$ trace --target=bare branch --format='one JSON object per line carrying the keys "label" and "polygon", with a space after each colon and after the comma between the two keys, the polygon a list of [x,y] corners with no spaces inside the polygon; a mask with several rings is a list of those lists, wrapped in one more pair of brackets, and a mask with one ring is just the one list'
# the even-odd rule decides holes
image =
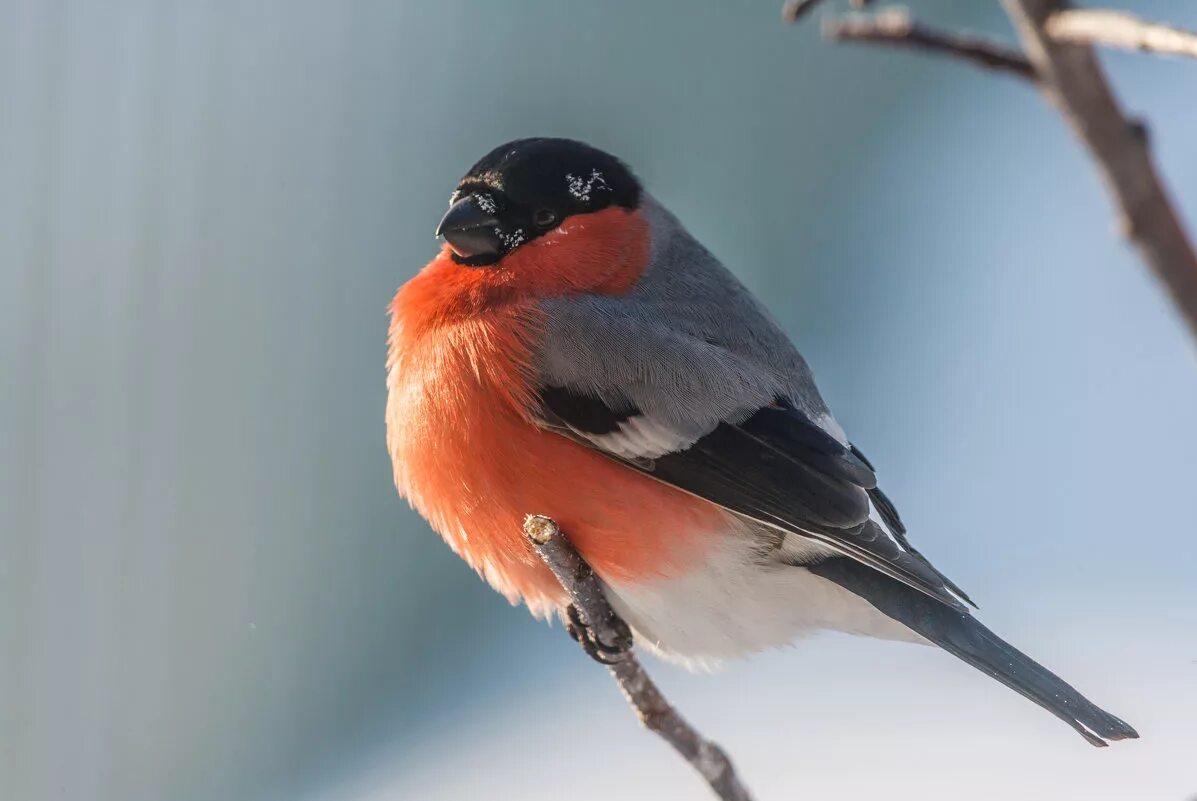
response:
{"label": "bare branch", "polygon": [[585,622],[601,643],[614,650],[623,636],[621,622],[607,600],[600,581],[589,566],[560,530],[556,522],[543,515],[528,515],[524,523],[524,532],[540,556],[570,596]]}
{"label": "bare branch", "polygon": [[1192,333],[1197,337],[1197,253],[1159,176],[1151,156],[1145,124],[1125,117],[1090,46],[1089,42],[1189,56],[1197,52],[1197,34],[1142,21],[1121,12],[1064,10],[1065,0],[1001,0],[1020,35],[1025,54],[975,37],[936,31],[914,24],[903,9],[887,10],[872,16],[855,16],[825,24],[824,35],[833,40],[873,42],[954,55],[981,65],[1007,71],[1037,82],[1050,100],[1057,106],[1096,160],[1117,207],[1123,231],[1164,286]]}
{"label": "bare branch", "polygon": [[1159,54],[1197,58],[1197,33],[1143,20],[1125,12],[1093,9],[1067,9],[1053,12],[1045,21],[1043,27],[1050,39],[1063,43],[1101,45],[1130,50],[1145,51]]}
{"label": "bare branch", "polygon": [[958,57],[982,67],[1008,72],[1026,79],[1035,80],[1035,73],[1029,61],[1016,49],[973,35],[944,32],[914,23],[904,8],[891,7],[870,15],[858,14],[824,21],[823,33],[825,37],[834,41],[865,42],[913,49]]}
{"label": "bare branch", "polygon": [[[613,658],[608,668],[644,726],[664,739],[701,774],[721,801],[751,801],[751,796],[738,778],[731,760],[718,745],[704,738],[673,708],[648,675],[629,647]],[[626,627],[607,601],[600,582],[590,567],[568,540],[553,519],[540,515],[529,515],[524,522],[524,532],[541,558],[556,576],[596,638],[608,645],[616,645]]]}
{"label": "bare branch", "polygon": [[1119,213],[1125,235],[1136,245],[1145,260],[1165,286],[1193,334],[1197,336],[1197,255],[1153,163],[1144,125],[1125,117],[1090,46],[1058,42],[1044,29],[1050,18],[1060,10],[1060,0],[1001,0],[1017,29],[1046,95],[1059,108],[1099,166]]}

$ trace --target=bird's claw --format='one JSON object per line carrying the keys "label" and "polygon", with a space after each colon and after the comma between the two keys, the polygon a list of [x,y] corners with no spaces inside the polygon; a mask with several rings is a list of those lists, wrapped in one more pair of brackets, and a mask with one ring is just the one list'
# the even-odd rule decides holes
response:
{"label": "bird's claw", "polygon": [[594,630],[582,620],[580,613],[575,605],[571,604],[566,609],[567,617],[565,628],[570,637],[575,640],[590,657],[601,664],[612,665],[621,661],[631,650],[633,642],[632,634],[626,623],[618,617],[613,617],[609,622],[609,627],[615,631],[616,637],[614,642],[605,642],[595,634]]}

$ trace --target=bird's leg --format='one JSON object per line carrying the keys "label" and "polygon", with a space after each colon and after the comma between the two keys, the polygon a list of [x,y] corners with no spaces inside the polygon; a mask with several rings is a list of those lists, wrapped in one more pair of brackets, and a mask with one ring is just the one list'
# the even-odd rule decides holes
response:
{"label": "bird's leg", "polygon": [[566,610],[566,631],[593,660],[605,665],[610,665],[620,661],[631,649],[633,641],[631,631],[622,619],[615,617],[608,621],[608,628],[613,632],[613,642],[605,642],[595,633],[594,629],[583,621],[577,607],[571,603]]}

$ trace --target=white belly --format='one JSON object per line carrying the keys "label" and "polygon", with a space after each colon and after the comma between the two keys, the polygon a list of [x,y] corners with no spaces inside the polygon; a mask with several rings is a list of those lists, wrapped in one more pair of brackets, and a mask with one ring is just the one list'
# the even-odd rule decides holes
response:
{"label": "white belly", "polygon": [[819,630],[834,630],[886,639],[926,642],[911,630],[879,612],[867,601],[804,568],[761,559],[752,546],[761,540],[745,531],[726,538],[724,546],[710,554],[703,564],[684,576],[632,584],[608,583],[612,606],[632,627],[639,643],[667,659],[698,669],[711,669],[723,661],[789,643],[802,635]]}

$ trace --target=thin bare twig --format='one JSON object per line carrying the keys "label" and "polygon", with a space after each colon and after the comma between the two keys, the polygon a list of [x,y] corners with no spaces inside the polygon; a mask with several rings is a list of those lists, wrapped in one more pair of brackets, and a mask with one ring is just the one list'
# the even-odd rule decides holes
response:
{"label": "thin bare twig", "polygon": [[[789,23],[795,23],[824,0],[786,0],[782,8],[782,18]],[[849,0],[851,6],[856,9],[865,9],[871,4],[871,0]]]}
{"label": "thin bare twig", "polygon": [[784,20],[790,23],[796,22],[807,13],[815,8],[823,0],[786,0],[782,8],[782,16]]}
{"label": "thin bare twig", "polygon": [[1145,51],[1158,54],[1197,58],[1197,33],[1157,23],[1146,21],[1125,12],[1099,9],[1065,9],[1054,12],[1044,21],[1043,28],[1049,37],[1058,42],[1107,46],[1129,50]]}
{"label": "thin bare twig", "polygon": [[1193,334],[1197,336],[1197,253],[1157,172],[1143,124],[1125,117],[1090,46],[1056,41],[1045,29],[1049,19],[1061,10],[1061,0],[1002,0],[1004,7],[1015,24],[1026,53],[1035,68],[1043,91],[1062,113],[1097,163],[1119,212],[1123,230],[1170,293],[1175,304]]}
{"label": "thin bare twig", "polygon": [[834,41],[866,42],[907,48],[955,56],[982,67],[1008,72],[1029,80],[1035,80],[1035,72],[1029,61],[1016,49],[973,35],[945,32],[915,23],[904,8],[895,7],[882,10],[874,14],[856,14],[824,21],[823,36]]}
{"label": "thin bare twig", "polygon": [[[721,801],[751,801],[751,796],[739,779],[730,758],[717,744],[704,738],[673,708],[648,675],[629,647],[614,658],[608,668],[644,726],[664,739],[700,773]],[[524,532],[538,554],[558,579],[594,636],[602,643],[611,646],[618,642],[626,628],[607,600],[597,576],[551,518],[539,515],[529,515],[524,522]]]}

